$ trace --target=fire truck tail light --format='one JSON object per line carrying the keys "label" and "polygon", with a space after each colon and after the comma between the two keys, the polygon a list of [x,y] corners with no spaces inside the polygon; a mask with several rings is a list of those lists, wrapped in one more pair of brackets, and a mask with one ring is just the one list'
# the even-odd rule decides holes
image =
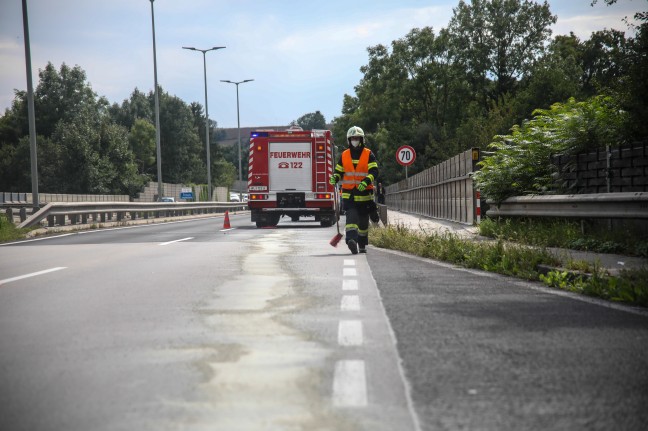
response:
{"label": "fire truck tail light", "polygon": [[250,194],[249,196],[249,200],[266,200],[268,199],[268,195],[266,194]]}
{"label": "fire truck tail light", "polygon": [[329,199],[331,198],[331,194],[329,193],[319,193],[317,194],[316,195],[316,199]]}

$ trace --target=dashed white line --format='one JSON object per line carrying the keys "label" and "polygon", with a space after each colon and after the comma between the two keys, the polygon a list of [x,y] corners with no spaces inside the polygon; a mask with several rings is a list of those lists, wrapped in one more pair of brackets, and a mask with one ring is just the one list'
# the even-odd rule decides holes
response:
{"label": "dashed white line", "polygon": [[333,398],[332,396],[333,405],[337,407],[365,407],[367,404],[367,395],[365,371],[365,362],[361,360],[341,360],[336,363],[334,375],[333,388]]}
{"label": "dashed white line", "polygon": [[356,295],[344,295],[341,300],[341,311],[356,311],[360,310],[360,297]]}
{"label": "dashed white line", "polygon": [[165,246],[170,244],[193,239],[193,237],[190,237],[186,238],[170,241],[158,244],[161,246]]}
{"label": "dashed white line", "polygon": [[356,265],[356,261],[352,259],[344,259],[344,266],[354,266]]}
{"label": "dashed white line", "polygon": [[343,275],[344,277],[353,276],[357,276],[357,272],[356,268],[345,268],[347,267],[343,268]]}
{"label": "dashed white line", "polygon": [[40,275],[60,270],[68,268],[66,267],[54,267],[56,268],[52,268],[45,270],[27,274],[20,276],[15,277],[2,280],[0,280],[0,285],[6,284],[15,281]]}
{"label": "dashed white line", "polygon": [[363,330],[362,321],[358,320],[340,320],[338,328],[338,344],[341,346],[359,346],[363,344]]}
{"label": "dashed white line", "polygon": [[343,282],[342,289],[345,291],[357,291],[358,289],[358,281],[355,279],[344,279]]}

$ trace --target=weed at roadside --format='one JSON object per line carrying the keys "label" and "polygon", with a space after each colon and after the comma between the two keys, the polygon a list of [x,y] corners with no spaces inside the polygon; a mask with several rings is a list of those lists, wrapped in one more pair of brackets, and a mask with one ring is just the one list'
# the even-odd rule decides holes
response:
{"label": "weed at roadside", "polygon": [[26,233],[34,228],[26,228],[18,229],[4,214],[0,214],[0,242],[12,241],[24,238]]}

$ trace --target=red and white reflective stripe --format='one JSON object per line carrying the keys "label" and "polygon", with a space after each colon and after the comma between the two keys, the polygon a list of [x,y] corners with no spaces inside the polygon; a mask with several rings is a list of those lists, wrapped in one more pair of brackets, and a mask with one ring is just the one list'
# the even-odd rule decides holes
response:
{"label": "red and white reflective stripe", "polygon": [[481,194],[479,190],[475,190],[476,214],[476,220],[477,224],[479,224],[481,220],[481,207],[480,203],[481,199]]}
{"label": "red and white reflective stripe", "polygon": [[255,144],[252,139],[250,142],[249,152],[248,171],[248,188],[249,188],[252,182],[253,167],[253,163],[254,159],[253,157],[254,151],[253,151]]}
{"label": "red and white reflective stripe", "polygon": [[329,178],[333,173],[333,163],[334,163],[332,155],[332,146],[330,142],[331,141],[327,139],[326,150],[326,155],[328,163],[327,164],[327,172]]}

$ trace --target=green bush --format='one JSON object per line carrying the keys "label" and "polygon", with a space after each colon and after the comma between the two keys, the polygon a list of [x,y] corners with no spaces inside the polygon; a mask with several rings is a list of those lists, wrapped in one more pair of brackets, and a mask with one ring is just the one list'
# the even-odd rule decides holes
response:
{"label": "green bush", "polygon": [[498,203],[509,197],[533,194],[543,194],[551,190],[555,183],[555,173],[550,161],[551,156],[557,154],[575,154],[588,150],[623,143],[628,120],[627,114],[618,107],[612,98],[604,96],[597,96],[585,102],[576,102],[573,98],[565,103],[556,103],[548,110],[534,110],[534,118],[512,128],[510,135],[497,135],[489,146],[495,152],[478,163],[481,167],[480,171],[476,172],[474,178],[484,197]]}

